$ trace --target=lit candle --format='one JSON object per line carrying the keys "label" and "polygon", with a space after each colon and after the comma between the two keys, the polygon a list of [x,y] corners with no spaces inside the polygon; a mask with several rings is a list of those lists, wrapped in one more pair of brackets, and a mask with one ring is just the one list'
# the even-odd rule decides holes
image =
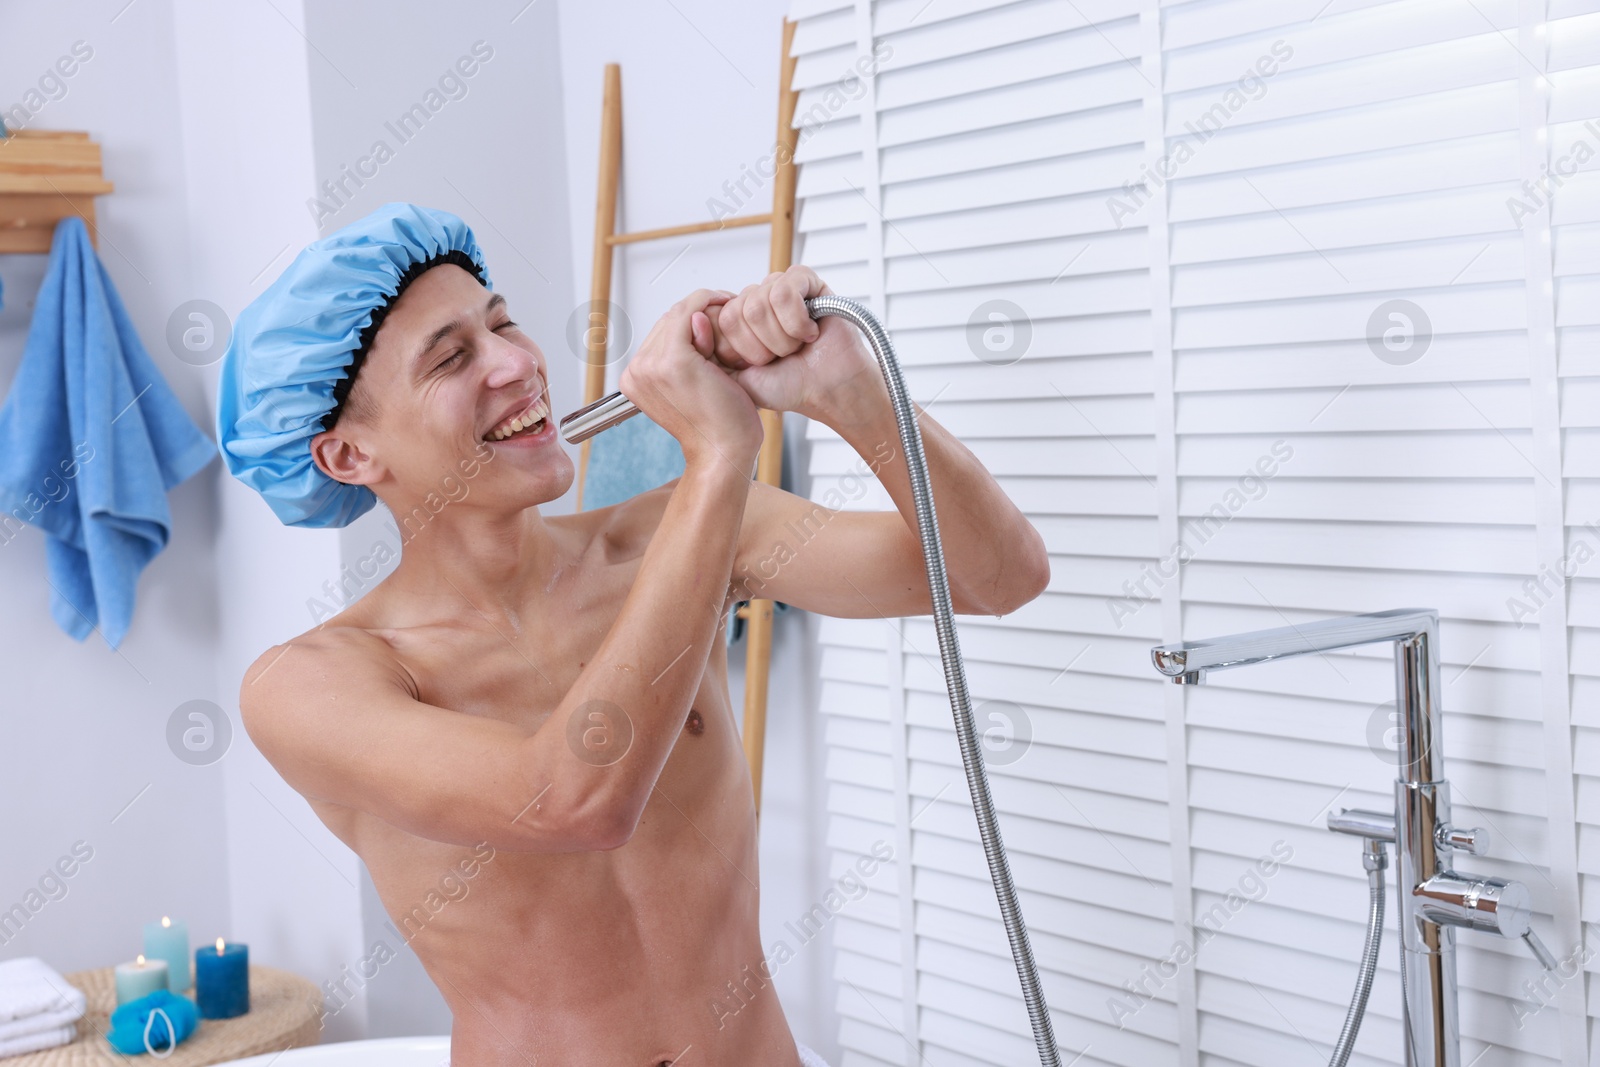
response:
{"label": "lit candle", "polygon": [[220,936],[213,947],[203,947],[196,950],[194,958],[195,968],[194,974],[195,994],[200,1016],[209,1019],[229,1018],[249,1012],[248,946],[240,943],[226,943]]}
{"label": "lit candle", "polygon": [[145,956],[151,960],[165,960],[168,966],[168,980],[170,990],[175,993],[186,993],[192,985],[189,938],[186,924],[165,916],[158,922],[145,923],[143,930]]}
{"label": "lit candle", "polygon": [[168,989],[168,963],[164,960],[148,960],[140,953],[134,962],[118,964],[113,971],[117,1006],[138,999],[158,990]]}

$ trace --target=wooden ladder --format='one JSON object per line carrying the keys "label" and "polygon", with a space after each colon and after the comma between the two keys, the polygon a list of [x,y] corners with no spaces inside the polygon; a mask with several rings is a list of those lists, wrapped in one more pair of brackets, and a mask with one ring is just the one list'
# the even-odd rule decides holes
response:
{"label": "wooden ladder", "polygon": [[[622,114],[620,65],[612,62],[605,67],[589,324],[593,327],[586,332],[584,404],[599,400],[605,387],[613,249],[619,245],[762,224],[771,224],[769,271],[782,272],[792,264],[796,189],[795,150],[798,138],[793,123],[798,93],[791,88],[796,63],[790,55],[795,23],[783,20],[772,211],[630,233],[616,233],[615,224],[620,181]],[[756,811],[759,818],[774,608],[773,600],[756,599],[736,610],[747,626],[747,643],[743,744],[752,779]],[[779,485],[783,452],[782,413],[761,408],[764,436],[757,463],[757,479],[769,485]],[[581,511],[591,440],[580,444],[577,509]]]}

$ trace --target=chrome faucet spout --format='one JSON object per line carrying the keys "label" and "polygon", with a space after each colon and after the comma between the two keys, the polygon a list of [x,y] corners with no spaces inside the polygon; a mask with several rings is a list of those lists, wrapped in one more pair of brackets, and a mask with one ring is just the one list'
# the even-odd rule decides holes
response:
{"label": "chrome faucet spout", "polygon": [[1320,653],[1382,642],[1395,642],[1399,780],[1414,784],[1432,783],[1443,776],[1438,740],[1440,731],[1437,672],[1438,612],[1431,608],[1405,608],[1319,620],[1307,623],[1153,647],[1150,653],[1156,670],[1178,684],[1202,684],[1212,672],[1314,653]]}
{"label": "chrome faucet spout", "polygon": [[1153,647],[1151,656],[1158,672],[1178,680],[1197,671],[1214,671],[1310,653],[1320,653],[1372,643],[1397,640],[1437,631],[1438,617],[1436,609],[1410,608],[1341,617],[1303,624],[1237,634],[1224,637]]}

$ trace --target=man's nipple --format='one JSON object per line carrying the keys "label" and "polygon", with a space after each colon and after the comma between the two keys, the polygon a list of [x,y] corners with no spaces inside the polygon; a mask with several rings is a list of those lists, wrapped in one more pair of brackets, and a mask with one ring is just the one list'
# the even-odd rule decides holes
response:
{"label": "man's nipple", "polygon": [[685,729],[693,735],[701,735],[704,731],[704,723],[701,714],[696,709],[691,709],[687,717],[685,724]]}

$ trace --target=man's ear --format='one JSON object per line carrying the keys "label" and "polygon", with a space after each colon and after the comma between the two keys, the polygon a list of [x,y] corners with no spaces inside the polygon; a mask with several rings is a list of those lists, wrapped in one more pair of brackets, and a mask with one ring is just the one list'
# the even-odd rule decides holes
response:
{"label": "man's ear", "polygon": [[333,430],[324,431],[311,438],[311,453],[315,464],[324,474],[338,482],[355,485],[369,485],[378,481],[383,472],[381,465],[345,432],[336,426]]}

